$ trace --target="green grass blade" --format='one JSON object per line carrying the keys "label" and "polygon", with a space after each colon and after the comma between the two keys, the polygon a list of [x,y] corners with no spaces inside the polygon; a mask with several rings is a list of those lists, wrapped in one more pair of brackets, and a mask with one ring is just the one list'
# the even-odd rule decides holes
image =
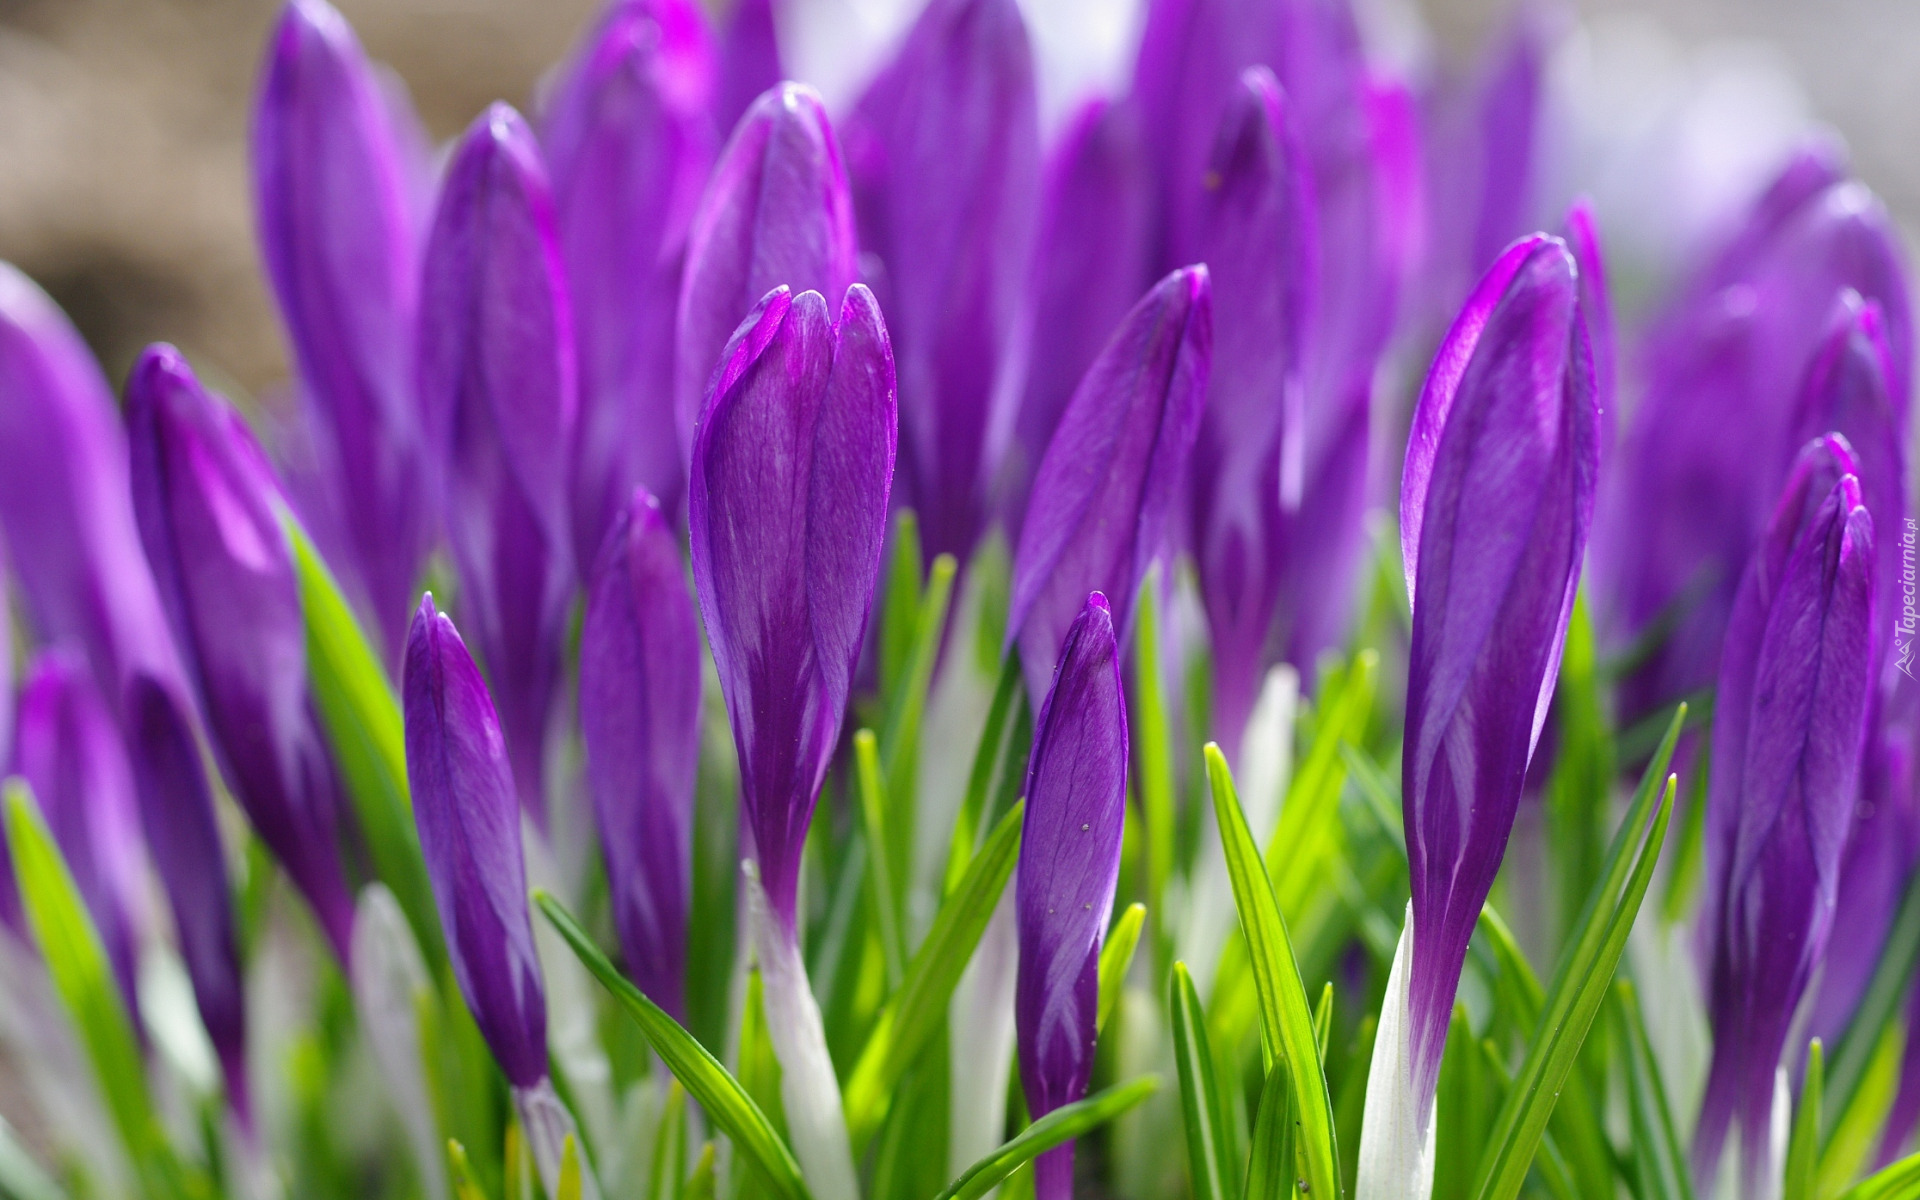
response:
{"label": "green grass blade", "polygon": [[858,795],[869,849],[870,880],[874,888],[874,904],[889,989],[898,988],[904,975],[906,956],[906,940],[902,926],[905,908],[889,847],[888,785],[882,770],[877,740],[872,730],[862,728],[855,733],[853,741]]}
{"label": "green grass blade", "polygon": [[1100,956],[1098,971],[1098,989],[1097,1032],[1103,1031],[1119,997],[1120,991],[1135,954],[1146,916],[1144,904],[1134,903],[1129,906],[1115,923],[1109,934]]}
{"label": "green grass blade", "polygon": [[681,1200],[716,1200],[715,1146],[710,1140],[703,1144],[696,1164],[680,1193]]}
{"label": "green grass blade", "polygon": [[1259,999],[1263,1039],[1269,1059],[1284,1056],[1288,1065],[1309,1196],[1339,1197],[1340,1183],[1332,1108],[1312,1016],[1273,886],[1247,824],[1226,762],[1216,743],[1208,743],[1204,751],[1214,808]]}
{"label": "green grass blade", "polygon": [[1137,766],[1135,781],[1146,828],[1147,896],[1156,913],[1165,913],[1164,889],[1173,872],[1177,815],[1176,811],[1173,742],[1163,679],[1160,627],[1161,568],[1155,566],[1141,583],[1134,609],[1133,685],[1130,730]]}
{"label": "green grass blade", "polygon": [[1882,1131],[1898,1090],[1906,1033],[1903,1022],[1897,1021],[1887,1025],[1852,1098],[1830,1127],[1823,1122],[1823,1143],[1817,1160],[1815,1193],[1828,1196],[1841,1190],[1862,1173],[1880,1140]]}
{"label": "green grass blade", "polygon": [[1836,1200],[1920,1200],[1920,1154],[1915,1154],[1892,1164],[1839,1194]]}
{"label": "green grass blade", "polygon": [[942,1192],[936,1200],[980,1200],[1016,1170],[1044,1152],[1096,1128],[1138,1104],[1158,1089],[1160,1081],[1156,1076],[1149,1075],[1107,1089],[1078,1102],[1056,1109],[973,1165]]}
{"label": "green grass blade", "polygon": [[582,1200],[582,1184],[580,1154],[574,1136],[569,1132],[563,1142],[562,1155],[554,1200]]}
{"label": "green grass blade", "polygon": [[916,514],[910,509],[902,509],[895,518],[894,535],[879,619],[879,679],[882,696],[891,697],[908,671],[915,638],[917,618],[921,606],[924,557]]}
{"label": "green grass blade", "polygon": [[1695,1200],[1688,1161],[1672,1122],[1665,1085],[1645,1029],[1636,994],[1630,982],[1622,980],[1615,984],[1615,1008],[1618,1019],[1620,1052],[1624,1062],[1630,1130],[1631,1157],[1639,1189],[1639,1200]]}
{"label": "green grass blade", "polygon": [[1340,747],[1361,744],[1373,707],[1378,654],[1370,649],[1357,653],[1341,672],[1325,681],[1320,704],[1313,711],[1313,734],[1306,753],[1291,779],[1278,821],[1266,849],[1265,859],[1281,913],[1296,915],[1303,913],[1322,880],[1322,870],[1338,852],[1341,829],[1338,818],[1339,802],[1349,769]]}
{"label": "green grass blade", "polygon": [[1920,963],[1920,872],[1913,873],[1889,929],[1879,961],[1851,1021],[1835,1047],[1826,1069],[1822,1116],[1825,1129],[1834,1129],[1842,1113],[1850,1106],[1887,1027],[1898,1020],[1908,985]]}
{"label": "green grass blade", "polygon": [[951,841],[943,891],[950,896],[957,887],[987,830],[995,782],[1018,774],[1025,765],[1024,751],[1030,739],[1031,714],[1017,648],[1010,648],[1002,661],[986,721],[970,769],[968,783]]}
{"label": "green grass blade", "polygon": [[1254,1121],[1252,1141],[1242,1193],[1242,1200],[1279,1200],[1296,1194],[1296,1151],[1290,1074],[1284,1060],[1275,1060],[1263,1085]]}
{"label": "green grass blade", "polygon": [[456,1139],[449,1139],[447,1146],[449,1171],[455,1200],[486,1200],[486,1193],[476,1183],[468,1154],[463,1144]]}
{"label": "green grass blade", "polygon": [[884,795],[889,804],[887,854],[893,879],[897,881],[898,923],[905,927],[907,885],[912,876],[920,738],[931,682],[948,619],[957,569],[954,557],[944,553],[934,559],[917,609],[913,643],[900,680],[887,695],[886,711],[880,733],[881,760],[886,786]]}
{"label": "green grass blade", "polygon": [[1816,1200],[1815,1187],[1819,1145],[1819,1126],[1823,1077],[1823,1042],[1815,1037],[1808,1046],[1806,1067],[1794,1117],[1783,1175],[1782,1200]]}
{"label": "green grass blade", "polygon": [[542,890],[534,889],[534,902],[583,963],[641,1029],[658,1055],[716,1126],[728,1134],[738,1151],[749,1158],[779,1195],[789,1200],[807,1200],[809,1194],[792,1153],[745,1090],[706,1049],[667,1014],[624,978],[560,902]]}
{"label": "green grass blade", "polygon": [[1205,1013],[1184,962],[1175,962],[1170,981],[1168,1003],[1185,1127],[1189,1176],[1193,1200],[1229,1200],[1229,1184],[1238,1166],[1231,1149],[1233,1140],[1227,1125],[1227,1102],[1218,1079],[1206,1029]]}

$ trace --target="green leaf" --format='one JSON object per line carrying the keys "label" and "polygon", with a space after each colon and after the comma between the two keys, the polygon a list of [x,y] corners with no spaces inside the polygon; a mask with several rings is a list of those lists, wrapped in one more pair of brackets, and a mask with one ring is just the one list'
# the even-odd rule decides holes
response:
{"label": "green leaf", "polygon": [[1349,769],[1341,751],[1342,744],[1360,745],[1373,708],[1378,653],[1363,649],[1340,671],[1323,680],[1321,700],[1313,712],[1313,735],[1305,755],[1291,779],[1276,828],[1266,848],[1266,862],[1281,913],[1298,918],[1320,886],[1323,873],[1340,849],[1339,801]]}
{"label": "green leaf", "polygon": [[485,1194],[475,1182],[466,1148],[456,1139],[449,1139],[447,1146],[451,1179],[455,1200],[486,1200]]}
{"label": "green leaf", "polygon": [[846,1084],[844,1099],[850,1138],[856,1154],[862,1153],[885,1116],[894,1089],[930,1038],[945,1024],[951,996],[1014,870],[1025,803],[1021,800],[1008,811],[974,857],[958,885],[941,908],[925,941],[910,963],[903,984],[884,1006]]}
{"label": "green leaf", "polygon": [[1783,1175],[1782,1200],[1814,1200],[1819,1141],[1819,1118],[1823,1079],[1823,1042],[1817,1037],[1810,1041],[1800,1095],[1796,1107]]}
{"label": "green leaf", "polygon": [[716,1200],[715,1148],[713,1142],[707,1141],[703,1145],[694,1169],[680,1193],[681,1200]]}
{"label": "green leaf", "polygon": [[1204,1011],[1184,961],[1174,963],[1168,1001],[1185,1126],[1189,1177],[1193,1200],[1229,1200],[1229,1183],[1237,1169],[1227,1117],[1228,1107],[1215,1072],[1214,1057],[1208,1040]]}
{"label": "green leaf", "polygon": [[1603,823],[1616,769],[1613,743],[1606,716],[1603,683],[1598,674],[1594,634],[1586,592],[1582,589],[1571,612],[1554,700],[1560,740],[1543,804],[1554,863],[1556,936],[1563,942],[1572,935],[1574,918],[1599,875],[1599,852],[1605,844]]}
{"label": "green leaf", "polygon": [[1146,826],[1147,898],[1157,912],[1164,912],[1164,889],[1173,871],[1176,815],[1173,742],[1161,669],[1160,618],[1161,567],[1154,566],[1140,585],[1134,607],[1133,688],[1129,731],[1137,761],[1135,781]]}
{"label": "green leaf", "polygon": [[1101,952],[1098,970],[1098,1006],[1096,1032],[1103,1031],[1116,1003],[1135,954],[1146,915],[1145,905],[1136,902],[1128,906],[1114,925]]}
{"label": "green leaf", "polygon": [[1629,1116],[1631,1157],[1640,1200],[1695,1200],[1688,1161],[1671,1119],[1665,1084],[1647,1035],[1633,984],[1622,979],[1615,984],[1615,1007],[1620,1035],[1619,1045],[1624,1062]]}
{"label": "green leaf", "polygon": [[1252,1143],[1241,1200],[1279,1200],[1296,1194],[1296,1170],[1295,1123],[1292,1119],[1291,1082],[1285,1060],[1275,1059],[1262,1088],[1253,1129]]}
{"label": "green leaf", "polygon": [[1078,1102],[1056,1109],[974,1164],[940,1194],[937,1200],[980,1200],[1016,1170],[1048,1150],[1099,1127],[1146,1099],[1159,1088],[1159,1078],[1149,1075],[1107,1089]]}
{"label": "green leaf", "polygon": [[1851,1099],[1825,1133],[1817,1169],[1816,1194],[1828,1195],[1840,1190],[1865,1168],[1877,1144],[1899,1086],[1900,1068],[1906,1035],[1901,1021],[1888,1024]]}
{"label": "green leaf", "polygon": [[1469,1196],[1498,1098],[1486,1071],[1482,1049],[1470,1026],[1465,1006],[1456,1003],[1443,1051],[1437,1090],[1433,1197],[1437,1200],[1462,1200]]}
{"label": "green leaf", "polygon": [[947,621],[958,564],[951,554],[936,556],[917,608],[910,651],[902,673],[890,692],[881,739],[889,793],[897,802],[914,794],[912,772],[917,760],[917,748],[930,685]]}
{"label": "green leaf", "polygon": [[1889,929],[1877,965],[1853,1017],[1835,1048],[1826,1070],[1823,1103],[1823,1126],[1834,1130],[1843,1111],[1850,1106],[1887,1027],[1897,1023],[1908,986],[1920,962],[1920,872],[1913,873]]}
{"label": "green leaf", "polygon": [[1534,1034],[1496,1121],[1481,1163],[1475,1194],[1481,1200],[1513,1200],[1522,1186],[1563,1088],[1576,1068],[1580,1049],[1599,1007],[1611,990],[1612,977],[1656,866],[1672,811],[1674,779],[1661,782],[1687,711],[1683,704],[1674,716],[1603,862],[1600,878],[1563,953]]}
{"label": "green leaf", "polygon": [[[783,1143],[787,1141],[788,1131],[781,1093],[782,1070],[772,1044],[766,1021],[763,978],[757,967],[749,967],[747,976],[738,1037],[737,1078],[743,1090],[766,1116],[770,1127]],[[738,1200],[776,1195],[778,1190],[750,1162],[735,1173],[733,1197]]]}
{"label": "green leaf", "polygon": [[554,1200],[582,1200],[582,1188],[581,1165],[579,1151],[573,1134],[569,1133],[564,1137],[561,1161]]}
{"label": "green leaf", "polygon": [[658,1055],[715,1124],[730,1136],[737,1150],[765,1174],[769,1183],[787,1200],[806,1200],[808,1192],[793,1155],[750,1096],[713,1056],[665,1012],[624,978],[561,904],[544,890],[534,889],[533,900],[583,963],[638,1025]]}
{"label": "green leaf", "polygon": [[1839,1194],[1836,1200],[1920,1200],[1920,1154],[1915,1154],[1894,1163]]}
{"label": "green leaf", "polygon": [[1031,711],[1017,650],[1014,646],[1003,658],[986,722],[970,768],[967,789],[956,821],[948,859],[943,890],[948,896],[954,892],[990,826],[990,818],[1000,808],[998,795],[1018,791],[1031,738]]}
{"label": "green leaf", "polygon": [[17,1138],[12,1127],[0,1117],[0,1196],[8,1200],[66,1200],[63,1191],[43,1170]]}
{"label": "green leaf", "polygon": [[683,1086],[676,1080],[670,1085],[655,1132],[648,1186],[649,1200],[673,1200],[680,1190],[687,1141],[686,1132],[686,1094]]}
{"label": "green leaf", "polygon": [[907,671],[915,640],[918,611],[921,606],[924,560],[916,513],[903,508],[894,519],[894,535],[879,623],[879,679],[882,695],[892,696]]}
{"label": "green leaf", "polygon": [[1265,1061],[1270,1070],[1272,1058],[1285,1057],[1289,1068],[1295,1118],[1298,1122],[1309,1196],[1338,1198],[1340,1182],[1331,1105],[1312,1018],[1279,905],[1236,794],[1228,766],[1216,743],[1208,743],[1204,751],[1214,808],[1259,999]]}
{"label": "green leaf", "polygon": [[902,924],[905,908],[894,871],[893,856],[889,850],[887,783],[881,767],[877,738],[871,730],[862,728],[855,733],[853,741],[858,795],[869,849],[870,877],[874,892],[874,904],[889,989],[897,988],[901,982],[906,958],[906,939]]}

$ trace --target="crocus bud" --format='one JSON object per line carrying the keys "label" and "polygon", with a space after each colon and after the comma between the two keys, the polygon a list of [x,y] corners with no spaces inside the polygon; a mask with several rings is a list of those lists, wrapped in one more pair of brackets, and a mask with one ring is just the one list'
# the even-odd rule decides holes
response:
{"label": "crocus bud", "polygon": [[682,457],[674,426],[672,363],[675,315],[687,232],[716,148],[709,107],[714,80],[714,52],[703,14],[692,0],[615,0],[583,43],[552,96],[542,124],[542,141],[551,173],[560,244],[573,300],[580,391],[571,485],[573,556],[582,575],[591,570],[606,533],[638,482],[678,513],[684,493]]}
{"label": "crocus bud", "polygon": [[1829,436],[1810,444],[1792,470],[1775,514],[1743,577],[1731,612],[1716,697],[1706,822],[1710,888],[1708,997],[1715,1046],[1694,1143],[1695,1179],[1713,1179],[1730,1127],[1740,1128],[1742,1194],[1757,1195],[1781,1164],[1769,1161],[1771,1094],[1796,1009],[1824,953],[1834,910],[1838,871],[1853,808],[1870,687],[1874,604],[1874,534],[1851,456],[1841,439]]}
{"label": "crocus bud", "polygon": [[1019,386],[1015,344],[1021,321],[1039,178],[1039,140],[1033,58],[1017,0],[930,0],[846,124],[846,141],[863,247],[879,256],[900,378],[903,504],[916,510],[928,554],[951,553],[964,563],[985,521],[988,489],[1010,430]]}
{"label": "crocus bud", "polygon": [[[1016,917],[1020,960],[1015,996],[1020,1073],[1029,1111],[1035,1119],[1084,1097],[1093,1067],[1099,987],[1099,961],[1117,885],[1124,823],[1129,741],[1114,620],[1105,597],[1094,591],[1067,632],[1049,690],[1039,712],[1026,783],[1026,803],[1016,881]],[[1068,1200],[1073,1194],[1073,1147],[1071,1141],[1042,1155],[1035,1163],[1035,1189],[1038,1200]]]}
{"label": "crocus bud", "polygon": [[[1221,127],[1207,175],[1200,243],[1217,300],[1212,365],[1191,464],[1190,538],[1213,643],[1216,729],[1234,754],[1264,675],[1286,650],[1289,631],[1275,628],[1282,591],[1293,574],[1289,544],[1303,499],[1304,389],[1300,365],[1318,278],[1312,193],[1306,158],[1279,85],[1265,68],[1249,69]],[[1294,580],[1302,586],[1325,586],[1325,580]]]}
{"label": "crocus bud", "polygon": [[800,858],[816,798],[840,732],[879,568],[894,463],[896,419],[893,360],[879,308],[864,285],[849,288],[838,316],[820,294],[773,290],[740,328],[726,350],[695,439],[690,506],[691,557],[700,607],[732,724],[740,765],[742,804],[774,916],[792,937]]}
{"label": "crocus bud", "polygon": [[1194,265],[1168,275],[1134,307],[1085,376],[1063,414],[1037,474],[1014,565],[1008,635],[1020,645],[1030,696],[1045,697],[1049,663],[1056,661],[1067,629],[1080,614],[1089,591],[1099,591],[1118,600],[1115,624],[1126,629],[1132,599],[1148,567],[1166,544],[1205,397],[1214,336],[1208,268]]}
{"label": "crocus bud", "polygon": [[421,306],[419,384],[433,441],[445,470],[442,512],[461,586],[459,600],[494,685],[520,802],[544,823],[544,759],[550,713],[558,692],[573,573],[566,492],[576,404],[572,316],[554,228],[553,199],[534,138],[517,112],[497,103],[470,126],[449,167],[427,248]]}
{"label": "crocus bud", "polygon": [[1560,240],[1536,234],[1510,247],[1481,281],[1438,349],[1414,415],[1401,486],[1402,549],[1413,616],[1408,671],[1403,779],[1414,929],[1410,982],[1410,1042],[1416,1112],[1429,1111],[1466,946],[1504,854],[1528,765],[1551,699],[1591,516],[1598,452],[1598,418],[1574,261]]}
{"label": "crocus bud", "polygon": [[736,0],[720,41],[718,83],[714,98],[716,125],[723,130],[731,129],[762,93],[780,84],[786,73],[782,67],[772,0]]}
{"label": "crocus bud", "polygon": [[20,697],[15,738],[15,769],[29,784],[98,931],[130,1015],[138,1022],[138,956],[145,904],[145,872],[132,779],[118,727],[79,660],[59,650],[43,652],[32,667]]}
{"label": "crocus bud", "polygon": [[197,1008],[224,1075],[229,1105],[244,1127],[251,1128],[252,1112],[246,1065],[246,1010],[231,891],[215,811],[198,744],[185,709],[164,684],[143,673],[130,680],[126,704],[129,752],[141,823],[148,849],[171,907],[180,953],[194,990]]}
{"label": "crocus bud", "polygon": [[589,588],[581,637],[579,714],[586,750],[586,774],[598,821],[616,925],[629,973],[652,1000],[682,1018],[691,885],[692,828],[701,703],[701,653],[699,635],[676,538],[654,498],[636,489],[602,551]]}
{"label": "crocus bud", "polygon": [[413,165],[406,161],[407,143],[396,128],[391,96],[384,94],[351,28],[325,0],[289,0],[271,37],[254,114],[251,140],[255,215],[266,275],[277,299],[296,360],[320,491],[344,544],[348,577],[394,650],[398,649],[414,584],[430,534],[424,443],[412,372],[418,257]]}
{"label": "crocus bud", "polygon": [[344,804],[332,759],[311,702],[306,661],[306,633],[291,551],[283,527],[284,507],[257,445],[232,409],[204,390],[183,357],[169,345],[155,345],[137,361],[127,385],[133,483],[140,530],[176,639],[184,651],[210,739],[227,784],[260,836],[299,888],[344,963],[348,951],[353,904],[342,872],[339,843]]}
{"label": "crocus bud", "polygon": [[819,291],[835,306],[857,276],[857,244],[846,172],[820,97],[802,85],[783,83],[761,95],[741,119],[719,157],[693,220],[679,296],[675,357],[676,423],[684,453],[691,455],[695,424],[730,337],[768,291],[783,285],[795,292]]}

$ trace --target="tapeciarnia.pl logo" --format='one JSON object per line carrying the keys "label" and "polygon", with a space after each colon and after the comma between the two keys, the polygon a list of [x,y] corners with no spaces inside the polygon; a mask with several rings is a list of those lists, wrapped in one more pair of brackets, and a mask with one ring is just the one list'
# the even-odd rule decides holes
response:
{"label": "tapeciarnia.pl logo", "polygon": [[1916,608],[1917,581],[1916,576],[1916,542],[1920,535],[1920,523],[1913,518],[1906,518],[1901,539],[1901,571],[1900,580],[1902,609],[1895,626],[1894,639],[1898,668],[1910,679],[1914,679],[1915,635],[1920,626],[1920,612]]}

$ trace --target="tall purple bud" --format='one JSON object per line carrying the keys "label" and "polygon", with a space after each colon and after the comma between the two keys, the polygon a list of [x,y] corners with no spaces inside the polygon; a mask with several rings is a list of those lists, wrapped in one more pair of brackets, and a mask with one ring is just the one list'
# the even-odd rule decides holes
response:
{"label": "tall purple bud", "polygon": [[579,712],[586,749],[586,774],[598,821],[616,925],[630,974],[649,997],[678,1017],[683,1017],[691,880],[692,827],[701,702],[701,653],[699,634],[676,537],[653,497],[638,489],[617,519],[593,571],[581,635]]}
{"label": "tall purple bud", "polygon": [[1402,483],[1401,536],[1412,615],[1403,775],[1414,929],[1409,998],[1411,1069],[1418,1112],[1429,1113],[1466,946],[1504,854],[1528,765],[1551,699],[1591,517],[1599,450],[1593,374],[1573,258],[1558,239],[1536,234],[1510,247],[1481,281],[1440,346],[1414,414]]}
{"label": "tall purple bud", "polygon": [[1834,911],[1838,872],[1854,802],[1871,682],[1870,659],[1874,614],[1874,529],[1845,441],[1830,435],[1811,444],[1796,463],[1771,522],[1744,573],[1730,617],[1718,684],[1706,820],[1710,887],[1708,1000],[1715,1046],[1693,1148],[1696,1179],[1713,1178],[1731,1126],[1740,1129],[1742,1193],[1758,1194],[1781,1164],[1769,1161],[1769,1125],[1776,1077],[1796,1009],[1823,956]]}
{"label": "tall purple bud", "polygon": [[571,477],[573,554],[583,578],[636,484],[644,486],[676,513],[682,508],[684,476],[673,406],[673,342],[678,293],[688,230],[716,148],[709,107],[714,85],[714,51],[702,12],[691,0],[614,0],[578,51],[551,98],[540,131],[551,174],[560,243],[573,300],[580,392]]}
{"label": "tall purple bud", "polygon": [[724,351],[736,329],[768,292],[783,285],[795,293],[818,290],[835,307],[858,274],[858,250],[847,176],[824,106],[812,89],[784,82],[756,99],[727,140],[693,219],[680,289],[675,354],[675,414],[683,453],[691,457],[695,425]]}
{"label": "tall purple bud", "polygon": [[186,659],[209,735],[229,789],[306,899],[342,962],[348,961],[353,904],[342,870],[340,844],[345,807],[333,761],[313,708],[308,683],[305,627],[292,555],[284,530],[285,506],[256,443],[234,410],[204,390],[183,357],[170,346],[156,344],[137,361],[127,385],[133,480],[140,531],[177,641]]}
{"label": "tall purple bud", "polygon": [[[1034,1119],[1085,1096],[1093,1067],[1099,987],[1099,961],[1117,885],[1123,836],[1129,742],[1115,625],[1105,597],[1094,591],[1068,631],[1037,721],[1028,775],[1015,900],[1019,958],[1015,1006],[1021,1082]],[[1036,1159],[1034,1184],[1037,1200],[1069,1200],[1073,1194],[1073,1145],[1070,1141]]]}
{"label": "tall purple bud", "polygon": [[1302,528],[1305,400],[1301,361],[1314,303],[1318,269],[1311,178],[1289,107],[1270,71],[1249,68],[1220,129],[1206,177],[1200,243],[1217,299],[1211,375],[1193,453],[1189,537],[1213,642],[1216,734],[1234,753],[1266,670],[1291,650],[1286,592],[1320,590],[1328,582],[1297,577],[1296,546],[1320,532]]}
{"label": "tall purple bud", "polygon": [[254,114],[251,141],[255,216],[266,273],[280,307],[297,366],[306,423],[327,516],[342,536],[349,580],[396,652],[431,527],[423,435],[412,371],[419,252],[414,177],[406,139],[396,127],[392,96],[385,94],[349,25],[325,0],[288,0],[270,40]]}
{"label": "tall purple bud", "polygon": [[553,198],[534,138],[518,113],[497,103],[470,125],[448,169],[426,254],[421,310],[419,381],[433,441],[444,466],[442,510],[460,584],[459,604],[494,685],[519,800],[537,822],[545,823],[544,766],[549,722],[560,684],[566,619],[574,581],[566,487],[576,408],[573,325],[568,290],[555,233]]}
{"label": "tall purple bud", "polygon": [[129,755],[147,847],[171,907],[179,947],[203,1023],[223,1072],[229,1105],[244,1127],[251,1130],[253,1117],[246,1063],[246,1012],[231,889],[212,796],[190,720],[178,699],[160,682],[143,673],[130,680],[126,702]]}
{"label": "tall purple bud", "polygon": [[735,0],[720,39],[718,83],[714,98],[714,115],[719,129],[731,129],[762,93],[778,85],[785,76],[779,49],[773,0]]}
{"label": "tall purple bud", "polygon": [[931,0],[907,34],[896,57],[868,89],[845,128],[863,246],[878,255],[884,272],[879,283],[897,348],[901,397],[902,503],[917,510],[928,554],[952,553],[964,561],[986,522],[989,490],[1011,430],[1019,394],[1026,282],[1040,172],[1034,64],[1025,25],[1016,0]]}
{"label": "tall purple bud", "polygon": [[1087,372],[1063,414],[1037,473],[1013,568],[1008,637],[1020,645],[1030,696],[1044,697],[1050,664],[1092,590],[1116,598],[1115,625],[1127,628],[1131,602],[1148,567],[1167,544],[1205,399],[1213,345],[1213,312],[1208,267],[1195,265],[1169,274],[1135,305]]}

